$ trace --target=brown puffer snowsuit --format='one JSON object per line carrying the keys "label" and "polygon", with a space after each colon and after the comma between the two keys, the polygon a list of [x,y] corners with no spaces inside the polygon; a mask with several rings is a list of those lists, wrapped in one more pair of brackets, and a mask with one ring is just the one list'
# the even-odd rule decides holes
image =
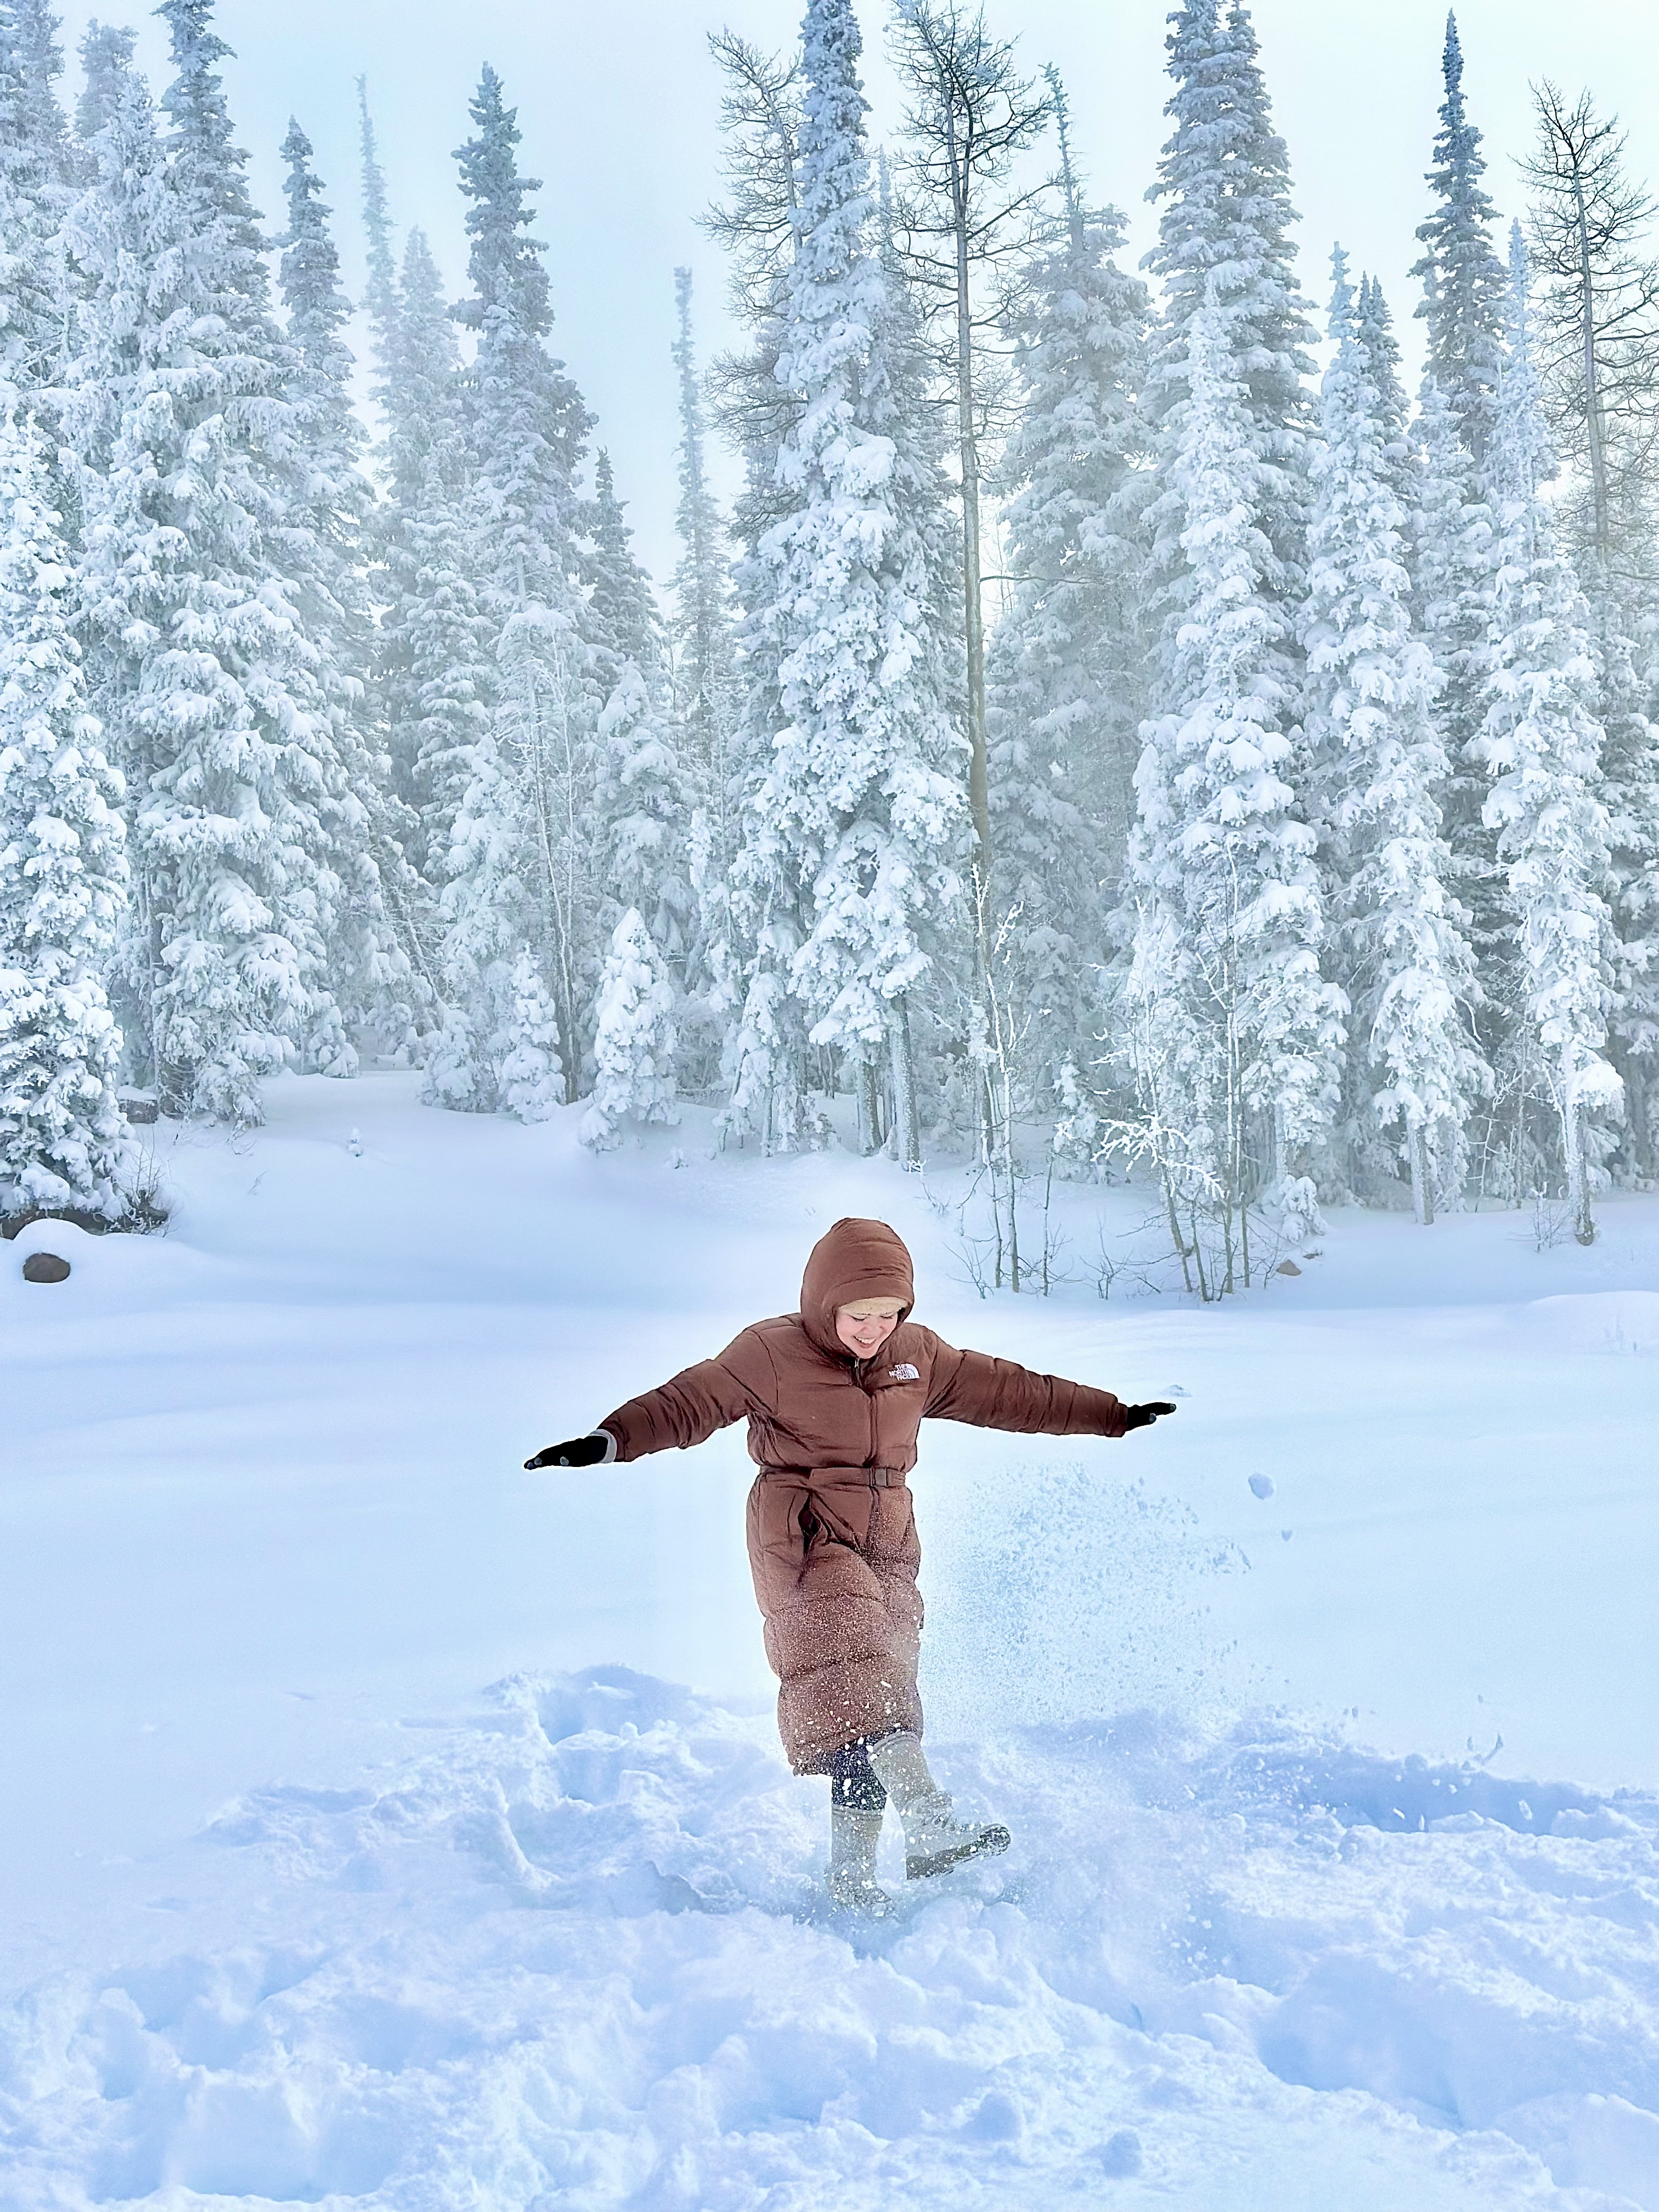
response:
{"label": "brown puffer snowsuit", "polygon": [[[747,1416],[750,1454],[761,1469],[748,1501],[748,1547],[769,1662],[781,1680],[778,1725],[795,1771],[823,1771],[836,1752],[861,1737],[922,1726],[916,1679],[923,1606],[915,1583],[921,1556],[907,1475],[915,1463],[918,1427],[924,1416],[1026,1433],[1122,1435],[1125,1410],[1115,1395],[953,1346],[908,1317],[914,1300],[911,1255],[895,1231],[878,1220],[839,1220],[813,1248],[803,1279],[800,1311],[748,1327],[717,1358],[697,1364],[604,1418],[622,1462],[700,1443],[721,1427]],[[841,1344],[835,1330],[837,1308],[863,1299],[895,1299],[903,1306],[899,1324],[877,1354],[862,1362]]]}

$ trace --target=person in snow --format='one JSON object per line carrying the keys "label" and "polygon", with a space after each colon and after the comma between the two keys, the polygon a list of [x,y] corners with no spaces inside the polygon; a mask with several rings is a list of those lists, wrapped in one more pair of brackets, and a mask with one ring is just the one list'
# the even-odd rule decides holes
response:
{"label": "person in snow", "polygon": [[549,1447],[525,1463],[527,1468],[633,1461],[672,1446],[684,1449],[746,1417],[750,1454],[759,1468],[747,1505],[748,1548],[769,1662],[779,1679],[779,1729],[793,1771],[828,1774],[831,1785],[830,1894],[839,1905],[881,1916],[893,1905],[875,1878],[877,1845],[890,1796],[903,1825],[908,1878],[920,1880],[1009,1844],[1006,1826],[958,1820],[924,1758],[917,1674],[923,1607],[916,1583],[921,1555],[908,1475],[916,1462],[918,1427],[925,1416],[1024,1433],[1121,1436],[1176,1410],[1166,1401],[1126,1407],[1113,1394],[951,1346],[910,1317],[915,1302],[911,1255],[896,1232],[880,1221],[846,1218],[817,1241],[806,1263],[799,1312],[751,1324],[721,1352],[620,1407],[589,1434]]}

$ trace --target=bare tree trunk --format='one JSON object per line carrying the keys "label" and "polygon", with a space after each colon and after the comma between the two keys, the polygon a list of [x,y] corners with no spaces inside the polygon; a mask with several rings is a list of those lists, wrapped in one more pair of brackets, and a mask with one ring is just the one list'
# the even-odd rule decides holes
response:
{"label": "bare tree trunk", "polygon": [[1582,174],[1575,168],[1573,184],[1578,247],[1586,428],[1592,481],[1595,556],[1604,587],[1610,561],[1610,522],[1603,423],[1597,371],[1594,278]]}
{"label": "bare tree trunk", "polygon": [[1410,1164],[1414,1218],[1419,1225],[1432,1225],[1434,1219],[1433,1194],[1425,1128],[1420,1124],[1410,1133]]}
{"label": "bare tree trunk", "polygon": [[914,1053],[906,1000],[901,996],[891,1009],[890,1045],[899,1164],[908,1171],[919,1170],[922,1164],[921,1134],[915,1097]]}

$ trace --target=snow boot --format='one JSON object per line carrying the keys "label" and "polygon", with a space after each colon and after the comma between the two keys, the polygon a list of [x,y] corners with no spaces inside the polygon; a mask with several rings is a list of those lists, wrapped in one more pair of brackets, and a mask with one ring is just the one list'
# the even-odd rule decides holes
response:
{"label": "snow boot", "polygon": [[911,1731],[901,1731],[871,1746],[870,1763],[899,1809],[905,1836],[907,1879],[913,1881],[933,1876],[977,1856],[998,1855],[1010,1847],[1011,1835],[1001,1823],[959,1822],[954,1817],[951,1796],[938,1788],[925,1759],[919,1738]]}
{"label": "snow boot", "polygon": [[883,1814],[832,1802],[830,1819],[831,1848],[826,1887],[835,1905],[872,1919],[890,1917],[896,1911],[895,1900],[875,1880],[876,1854],[883,1821]]}

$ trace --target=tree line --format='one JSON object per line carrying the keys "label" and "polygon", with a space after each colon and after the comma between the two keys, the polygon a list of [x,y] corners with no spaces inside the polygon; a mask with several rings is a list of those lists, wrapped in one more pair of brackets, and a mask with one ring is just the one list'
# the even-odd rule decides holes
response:
{"label": "tree line", "polygon": [[[1381,286],[1334,251],[1322,320],[1297,276],[1289,173],[1245,6],[1195,0],[1171,15],[1158,242],[1138,272],[1122,266],[1124,218],[1090,198],[1059,76],[1032,73],[969,0],[895,0],[886,33],[906,106],[891,145],[871,144],[852,0],[808,0],[799,47],[775,56],[718,33],[725,188],[702,220],[726,257],[738,343],[699,364],[689,270],[677,272],[680,562],[662,599],[638,561],[598,422],[552,347],[553,305],[514,108],[485,66],[456,160],[470,252],[458,301],[418,228],[399,234],[360,85],[374,437],[356,414],[332,216],[299,124],[286,137],[283,228],[264,234],[226,103],[211,0],[163,0],[173,76],[157,100],[122,29],[91,28],[72,118],[46,0],[0,3],[0,1210],[133,1213],[124,1090],[176,1112],[256,1121],[264,1077],[288,1066],[349,1077],[365,1050],[419,1068],[433,1105],[537,1118],[578,1101],[591,1145],[705,1100],[726,1142],[773,1152],[827,1142],[840,1097],[865,1147],[918,1167],[932,1146],[978,1161],[996,1281],[1026,1282],[1020,1195],[1032,1173],[1131,1173],[1155,1193],[1188,1283],[1218,1295],[1337,1197],[1437,1210],[1555,1194],[1588,1240],[1596,1188],[1655,1173],[1659,826],[1654,511],[1659,299],[1650,200],[1595,101],[1541,83],[1521,218],[1500,223],[1449,19],[1417,266],[1427,362],[1413,406]],[[707,441],[722,436],[743,465],[730,514],[711,491]]]}

